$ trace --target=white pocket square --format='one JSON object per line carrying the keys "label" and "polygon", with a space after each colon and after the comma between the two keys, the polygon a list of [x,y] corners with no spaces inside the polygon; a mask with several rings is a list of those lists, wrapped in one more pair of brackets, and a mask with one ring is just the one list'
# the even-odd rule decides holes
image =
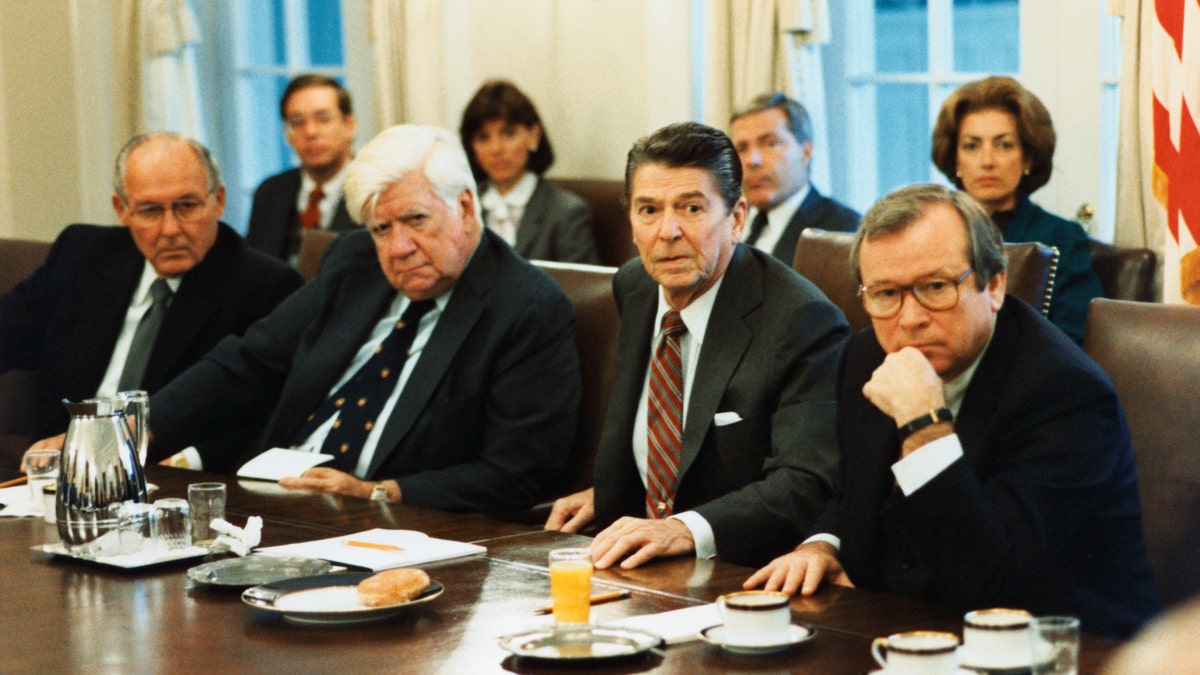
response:
{"label": "white pocket square", "polygon": [[720,412],[715,414],[714,419],[714,425],[718,427],[729,425],[742,421],[742,418],[735,412]]}

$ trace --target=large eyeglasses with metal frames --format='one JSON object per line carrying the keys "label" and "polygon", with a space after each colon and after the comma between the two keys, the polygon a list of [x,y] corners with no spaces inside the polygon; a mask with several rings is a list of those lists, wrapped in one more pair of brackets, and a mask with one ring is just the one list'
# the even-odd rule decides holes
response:
{"label": "large eyeglasses with metal frames", "polygon": [[327,127],[342,117],[339,111],[321,111],[308,115],[293,115],[286,118],[285,122],[285,126],[288,131],[300,130],[305,128],[311,121],[320,129]]}
{"label": "large eyeglasses with metal frames", "polygon": [[208,202],[208,195],[203,199],[195,197],[187,197],[167,203],[146,202],[134,206],[130,212],[130,219],[139,226],[153,226],[161,222],[168,210],[172,212],[177,221],[190,222],[200,219],[204,214],[204,208]]}
{"label": "large eyeglasses with metal frames", "polygon": [[955,279],[942,277],[927,278],[910,285],[901,285],[885,283],[875,284],[869,287],[859,285],[858,292],[865,310],[871,317],[879,319],[888,319],[897,315],[901,308],[906,291],[911,291],[914,298],[923,307],[932,311],[946,310],[955,306],[959,298],[958,288],[974,270],[969,268]]}

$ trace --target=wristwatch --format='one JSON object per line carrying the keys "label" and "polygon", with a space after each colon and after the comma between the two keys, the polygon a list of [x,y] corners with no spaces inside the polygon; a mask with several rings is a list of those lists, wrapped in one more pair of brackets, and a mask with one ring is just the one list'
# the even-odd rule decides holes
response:
{"label": "wristwatch", "polygon": [[370,501],[383,502],[389,502],[390,498],[388,490],[383,482],[374,482],[372,491],[370,497]]}
{"label": "wristwatch", "polygon": [[953,416],[950,410],[946,406],[938,409],[934,410],[911,421],[899,428],[899,434],[902,442],[911,435],[917,431],[927,426],[941,422],[953,421]]}

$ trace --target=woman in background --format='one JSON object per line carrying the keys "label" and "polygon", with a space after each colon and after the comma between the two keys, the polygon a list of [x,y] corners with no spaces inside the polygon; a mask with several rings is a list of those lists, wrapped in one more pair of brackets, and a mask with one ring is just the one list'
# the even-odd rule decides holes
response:
{"label": "woman in background", "polygon": [[1092,268],[1088,235],[1078,223],[1050,214],[1031,202],[1029,195],[1047,183],[1051,175],[1056,136],[1049,113],[1039,99],[1010,77],[996,77],[966,83],[944,101],[932,136],[932,160],[949,180],[979,200],[1001,230],[1004,242],[1038,242],[1058,248],[1059,256],[1048,318],[1077,342],[1082,342],[1090,301],[1104,292]]}
{"label": "woman in background", "polygon": [[510,82],[497,80],[485,83],[466,106],[460,128],[461,139],[478,183],[485,224],[507,241],[525,258],[566,262],[599,263],[593,232],[593,216],[588,206],[580,197],[543,179],[542,175],[553,163],[555,154],[533,103]]}

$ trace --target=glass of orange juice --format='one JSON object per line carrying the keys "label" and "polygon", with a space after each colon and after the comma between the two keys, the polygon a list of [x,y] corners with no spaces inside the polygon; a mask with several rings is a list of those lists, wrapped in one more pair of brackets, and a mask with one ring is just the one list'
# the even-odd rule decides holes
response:
{"label": "glass of orange juice", "polygon": [[549,552],[549,566],[554,617],[557,624],[588,624],[590,617],[591,579],[593,567],[590,549],[585,547],[556,549]]}

